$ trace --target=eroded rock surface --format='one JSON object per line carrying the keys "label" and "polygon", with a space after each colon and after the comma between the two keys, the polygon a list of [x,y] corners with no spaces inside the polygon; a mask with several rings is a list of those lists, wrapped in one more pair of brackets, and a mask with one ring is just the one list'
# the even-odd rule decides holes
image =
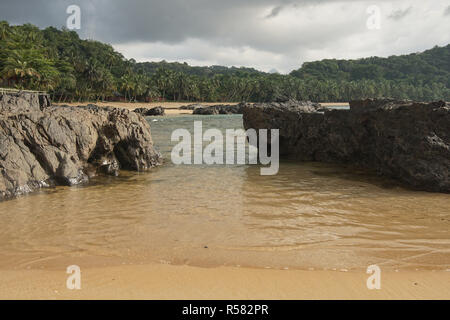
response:
{"label": "eroded rock surface", "polygon": [[19,92],[15,93],[8,93],[6,94],[0,93],[0,112],[3,113],[13,112],[14,113],[36,111],[41,111],[51,105],[48,95],[44,95],[30,92]]}
{"label": "eroded rock surface", "polygon": [[143,116],[161,116],[165,115],[165,111],[163,107],[159,106],[158,107],[148,108],[138,108],[133,111],[133,112],[141,114]]}
{"label": "eroded rock surface", "polygon": [[143,171],[159,164],[161,160],[159,153],[154,149],[148,122],[138,114],[122,109],[90,106],[86,107],[50,106],[48,97],[39,98],[32,94],[0,96],[0,200],[33,191],[38,188],[53,185],[74,185],[85,182],[98,173],[117,175],[120,169]]}
{"label": "eroded rock surface", "polygon": [[350,110],[326,110],[315,104],[304,102],[268,103],[244,106],[243,115],[245,128],[264,129],[280,129],[280,156],[305,161],[315,161],[345,163],[373,169],[379,174],[395,178],[407,185],[417,189],[440,192],[450,192],[450,105],[443,101],[428,103],[382,99],[376,100],[369,99],[350,102]]}
{"label": "eroded rock surface", "polygon": [[193,114],[200,115],[207,115],[228,114],[242,114],[245,103],[240,103],[236,105],[216,105],[204,107],[198,107],[193,109]]}
{"label": "eroded rock surface", "polygon": [[181,106],[177,109],[182,110],[194,110],[198,108],[205,108],[206,106],[199,104],[189,104],[191,105],[187,105]]}

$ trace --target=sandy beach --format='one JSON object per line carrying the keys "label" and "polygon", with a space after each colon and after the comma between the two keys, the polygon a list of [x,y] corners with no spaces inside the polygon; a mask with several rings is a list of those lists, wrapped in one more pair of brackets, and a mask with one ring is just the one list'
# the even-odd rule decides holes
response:
{"label": "sandy beach", "polygon": [[442,271],[419,271],[381,272],[381,290],[369,290],[365,284],[369,275],[360,272],[281,270],[272,270],[230,267],[205,268],[156,264],[148,265],[131,265],[81,269],[81,290],[69,290],[66,286],[67,275],[64,270],[1,270],[0,275],[0,299],[450,299],[450,272]]}
{"label": "sandy beach", "polygon": [[[60,187],[0,203],[2,225],[0,263],[0,299],[450,299],[450,276],[448,246],[448,197],[444,194],[411,191],[372,176],[368,177],[327,164],[283,163],[279,174],[269,179],[261,176],[257,167],[238,166],[229,168],[205,167],[178,167],[168,163],[145,174],[122,172],[118,178],[99,177],[89,185],[77,187]],[[169,136],[174,128],[190,126],[192,118],[175,116],[192,112],[177,108],[190,103],[105,103],[96,105],[128,108],[163,106],[168,117],[152,123],[152,137],[168,160],[171,147]],[[381,268],[381,290],[368,290],[366,266],[377,263]],[[81,267],[81,290],[69,290],[66,285],[67,278],[66,267],[75,264]],[[239,117],[219,117],[208,121],[211,127],[231,128],[241,126]],[[334,106],[342,103],[324,104]]]}
{"label": "sandy beach", "polygon": [[73,102],[71,103],[53,103],[56,105],[82,106],[90,104],[94,104],[100,106],[107,106],[120,108],[124,108],[129,110],[133,110],[137,108],[151,108],[155,107],[162,106],[165,110],[166,115],[185,115],[192,114],[192,110],[181,110],[177,108],[193,104],[200,104],[206,106],[222,104],[227,104],[231,105],[238,104],[235,102],[197,102],[153,102],[149,103],[133,102],[81,102],[79,103]]}
{"label": "sandy beach", "polygon": [[[194,104],[200,104],[205,106],[218,105],[223,104],[234,105],[238,103],[236,102],[175,102],[157,102],[145,103],[135,102],[137,103],[129,102],[84,102],[78,103],[55,103],[55,105],[84,106],[88,104],[94,104],[100,106],[110,106],[120,108],[124,108],[129,110],[133,110],[137,108],[151,108],[159,106],[162,106],[165,110],[166,115],[187,115],[192,114],[192,110],[184,110],[178,109],[179,107]],[[322,106],[329,107],[345,105],[348,105],[348,103],[342,102],[329,102],[325,103],[321,103]]]}

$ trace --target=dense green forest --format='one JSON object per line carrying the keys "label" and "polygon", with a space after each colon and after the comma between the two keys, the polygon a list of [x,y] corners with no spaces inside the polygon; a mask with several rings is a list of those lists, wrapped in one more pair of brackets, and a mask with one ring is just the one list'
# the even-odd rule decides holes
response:
{"label": "dense green forest", "polygon": [[97,41],[81,40],[76,32],[50,27],[42,30],[30,24],[12,26],[3,21],[0,25],[0,86],[24,89],[49,91],[55,101],[120,100],[137,101],[164,100],[191,101],[269,101],[288,98],[317,101],[348,101],[352,99],[372,97],[387,97],[428,101],[441,99],[450,100],[450,45],[435,48],[421,53],[385,58],[374,57],[356,60],[326,60],[304,63],[302,67],[288,75],[264,73],[251,68],[243,68],[215,66],[207,67],[192,67],[185,63],[153,62],[138,63],[132,59],[126,59],[109,45]]}
{"label": "dense green forest", "polygon": [[450,88],[450,44],[443,48],[437,47],[419,54],[415,53],[401,56],[393,56],[386,58],[373,57],[356,60],[342,60],[328,59],[320,61],[304,63],[300,69],[290,72],[291,75],[302,79],[335,80],[357,81],[365,79],[405,81],[420,86],[425,84],[442,83]]}

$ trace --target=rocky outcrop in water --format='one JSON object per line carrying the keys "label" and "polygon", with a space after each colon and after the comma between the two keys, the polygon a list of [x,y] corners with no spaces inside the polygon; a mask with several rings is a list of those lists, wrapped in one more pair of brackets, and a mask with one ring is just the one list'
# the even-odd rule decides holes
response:
{"label": "rocky outcrop in water", "polygon": [[75,185],[85,182],[98,173],[117,175],[120,169],[141,171],[146,170],[160,163],[160,155],[153,147],[149,124],[144,118],[137,114],[126,110],[117,108],[50,106],[48,96],[39,97],[35,94],[22,94],[13,95],[7,94],[0,96],[0,200],[30,192],[39,188],[54,185]]}
{"label": "rocky outcrop in water", "polygon": [[280,129],[280,156],[305,161],[318,161],[350,164],[373,169],[379,174],[395,178],[407,185],[417,189],[440,192],[450,192],[450,105],[442,101],[430,103],[425,103],[385,99],[350,101],[350,110],[323,110],[317,104],[297,102],[277,103],[267,103],[245,106],[243,115],[245,128],[264,129]]}
{"label": "rocky outcrop in water", "polygon": [[177,109],[184,110],[194,110],[198,108],[205,108],[206,106],[199,104],[191,104],[189,105],[181,106]]}
{"label": "rocky outcrop in water", "polygon": [[138,108],[133,111],[133,112],[141,114],[143,116],[161,116],[165,115],[165,111],[163,107],[157,106],[159,107],[147,108]]}
{"label": "rocky outcrop in water", "polygon": [[236,105],[216,105],[204,107],[196,108],[193,109],[193,114],[202,115],[207,115],[228,114],[242,114],[245,103],[240,103]]}

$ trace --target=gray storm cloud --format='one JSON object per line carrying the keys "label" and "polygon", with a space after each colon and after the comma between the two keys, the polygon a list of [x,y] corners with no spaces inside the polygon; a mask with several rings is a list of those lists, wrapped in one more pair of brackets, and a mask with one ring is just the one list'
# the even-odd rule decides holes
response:
{"label": "gray storm cloud", "polygon": [[445,10],[444,15],[450,15],[450,4]]}
{"label": "gray storm cloud", "polygon": [[271,10],[270,14],[267,15],[266,18],[271,18],[275,17],[280,13],[283,8],[283,6],[277,6],[275,7]]}
{"label": "gray storm cloud", "polygon": [[408,7],[407,9],[401,10],[401,9],[393,11],[392,13],[388,15],[388,17],[395,20],[399,20],[403,18],[409,14],[410,14],[413,8],[412,7]]}
{"label": "gray storm cloud", "polygon": [[[129,58],[135,58],[140,61],[161,59],[183,61],[198,64],[244,65],[266,70],[275,69],[286,72],[299,67],[302,62],[326,58],[356,58],[365,56],[399,54],[419,51],[449,42],[449,34],[441,31],[448,27],[448,19],[442,13],[449,9],[447,0],[426,1],[418,0],[377,1],[351,0],[190,0],[125,0],[41,0],[28,1],[20,0],[10,1],[0,0],[0,19],[16,24],[29,22],[42,27],[52,26],[63,27],[67,20],[66,7],[73,4],[80,6],[82,14],[80,36],[110,43]],[[368,17],[367,8],[374,3],[380,7],[382,18],[380,31],[367,30],[366,23]]]}

